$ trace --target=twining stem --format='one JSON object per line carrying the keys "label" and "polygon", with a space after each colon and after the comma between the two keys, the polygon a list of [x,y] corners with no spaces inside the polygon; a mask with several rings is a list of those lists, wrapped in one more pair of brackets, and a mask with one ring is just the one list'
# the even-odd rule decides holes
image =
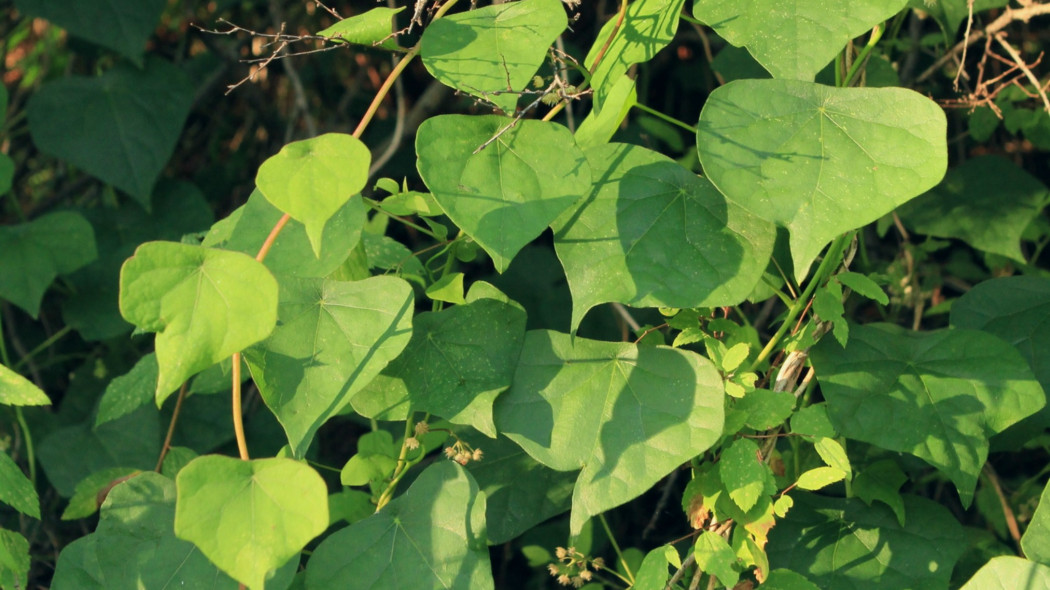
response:
{"label": "twining stem", "polygon": [[187,395],[189,381],[183,383],[179,391],[173,413],[165,439],[155,469],[156,472],[160,473],[162,469],[163,461],[171,447],[171,443],[174,435],[175,428],[181,409],[184,400]]}
{"label": "twining stem", "polygon": [[17,371],[31,360],[35,356],[48,348],[71,331],[72,331],[72,326],[67,325],[48,338],[32,350],[25,354],[21,360],[12,367],[12,370]]}
{"label": "twining stem", "polygon": [[769,357],[792,326],[797,318],[809,306],[809,302],[814,292],[824,281],[841,261],[846,247],[852,239],[854,232],[847,232],[834,240],[825,255],[813,277],[800,297],[796,299],[778,330],[768,342],[748,369],[748,372],[753,372]]}
{"label": "twining stem", "polygon": [[36,483],[35,450],[31,432],[22,412],[21,406],[14,406],[16,419],[22,432],[23,437],[25,442],[26,454],[28,465],[30,481],[34,484],[34,488]]}
{"label": "twining stem", "polygon": [[617,556],[631,585],[633,586],[635,582],[635,578],[610,528],[604,513],[599,513],[598,517]]}
{"label": "twining stem", "polygon": [[697,128],[677,119],[649,107],[640,103],[634,103],[634,107],[660,119],[673,125],[677,126],[690,132],[691,134],[696,135],[697,131]]}
{"label": "twining stem", "polygon": [[882,38],[885,28],[880,25],[876,25],[873,29],[870,37],[867,43],[857,56],[845,77],[843,86],[847,87],[850,86],[861,68],[864,67],[872,50]]}
{"label": "twining stem", "polygon": [[407,471],[409,466],[407,460],[408,447],[407,442],[410,437],[414,434],[414,422],[410,415],[405,423],[405,431],[401,448],[395,469],[391,480],[378,499],[375,512],[379,512],[391,499],[400,480]]}
{"label": "twining stem", "polygon": [[240,458],[245,461],[249,460],[249,456],[244,431],[241,401],[241,374],[240,369],[241,353],[237,352],[232,355],[232,411],[234,426],[235,436]]}

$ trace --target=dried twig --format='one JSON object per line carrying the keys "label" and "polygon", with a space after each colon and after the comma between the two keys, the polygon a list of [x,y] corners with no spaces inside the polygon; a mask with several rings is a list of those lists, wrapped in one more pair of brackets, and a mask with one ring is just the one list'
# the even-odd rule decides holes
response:
{"label": "dried twig", "polygon": [[[1041,82],[1035,77],[1030,68],[1021,58],[1018,52],[1008,43],[1004,39],[1004,34],[995,34],[994,38],[1004,49],[1008,53],[1019,68],[1033,85],[1038,93],[1043,102],[1045,111],[1050,114],[1050,102],[1044,89]],[[1039,59],[1041,60],[1042,54]]]}

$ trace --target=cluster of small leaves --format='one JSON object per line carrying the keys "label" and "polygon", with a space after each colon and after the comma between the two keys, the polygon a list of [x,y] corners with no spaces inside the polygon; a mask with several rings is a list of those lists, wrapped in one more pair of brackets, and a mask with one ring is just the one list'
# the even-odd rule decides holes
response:
{"label": "cluster of small leaves", "polygon": [[[0,363],[0,409],[17,434],[0,440],[0,502],[32,520],[55,521],[40,499],[67,498],[63,521],[99,516],[95,529],[59,547],[52,588],[115,589],[166,585],[265,588],[494,588],[495,544],[525,556],[533,580],[581,588],[1006,588],[1050,586],[1050,492],[1038,474],[1015,468],[1006,492],[992,453],[1022,449],[1045,460],[1050,413],[1050,273],[1041,267],[1050,237],[1047,185],[1002,156],[964,153],[949,170],[948,117],[935,100],[901,85],[905,62],[918,60],[923,19],[932,18],[940,34],[921,41],[951,55],[954,29],[1005,2],[886,0],[739,3],[705,0],[624,0],[586,36],[570,34],[587,9],[552,0],[455,7],[456,0],[372,9],[295,37],[363,56],[382,50],[398,56],[354,133],[324,132],[286,143],[256,168],[252,194],[219,221],[194,185],[160,179],[194,105],[200,62],[186,67],[144,50],[166,3],[82,0],[91,10],[72,10],[70,2],[16,0],[15,7],[115,53],[94,74],[59,77],[39,85],[23,108],[32,148],[107,185],[103,202],[51,211],[0,228]],[[448,109],[418,122],[412,160],[419,180],[373,179],[371,119],[416,57],[434,82],[471,98],[464,112]],[[662,89],[649,72],[686,23],[701,36],[713,85],[669,115],[645,104]],[[36,551],[24,517],[0,519],[0,589],[27,587]],[[99,350],[67,374],[64,390],[46,392],[35,357],[73,330]],[[1043,147],[1045,125],[1026,101],[1046,94],[1017,80],[1023,96],[1002,91],[995,100],[1007,131]],[[63,328],[28,350],[10,324],[15,307],[47,328],[50,297],[60,301]],[[25,163],[0,153],[0,197],[18,192]],[[997,130],[977,112],[965,120],[975,142]],[[293,62],[286,62],[298,109],[310,108]],[[127,34],[106,35],[95,25],[109,19]],[[392,145],[400,143],[406,116],[401,104]],[[7,115],[7,90],[0,86],[0,118]]]}

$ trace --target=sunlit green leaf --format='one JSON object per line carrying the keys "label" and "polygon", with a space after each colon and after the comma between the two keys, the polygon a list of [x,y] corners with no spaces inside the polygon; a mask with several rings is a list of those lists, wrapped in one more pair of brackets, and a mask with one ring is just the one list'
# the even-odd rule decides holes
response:
{"label": "sunlit green leaf", "polygon": [[494,588],[485,531],[485,496],[467,472],[451,461],[442,460],[423,471],[408,490],[377,513],[327,537],[314,551],[307,568],[307,588],[345,588],[386,590],[396,588],[411,588],[421,590],[485,590]]}
{"label": "sunlit green leaf", "polygon": [[5,504],[31,517],[40,519],[40,509],[38,496],[33,484],[6,452],[0,452],[0,502]]}
{"label": "sunlit green leaf", "polygon": [[761,453],[757,444],[752,439],[740,438],[733,441],[723,450],[718,465],[719,476],[732,499],[740,509],[746,512],[755,506],[760,496],[770,494],[775,488],[772,471],[761,458]]}
{"label": "sunlit green leaf", "polygon": [[945,114],[937,104],[915,92],[899,88],[834,88],[806,82],[786,80],[740,80],[715,89],[705,104],[699,120],[697,142],[701,163],[711,182],[733,202],[790,230],[790,242],[796,278],[801,278],[821,249],[840,233],[866,225],[933,186],[943,177],[947,162]]}
{"label": "sunlit green leaf", "polygon": [[722,536],[712,531],[704,530],[697,539],[693,551],[699,569],[717,578],[720,583],[727,587],[732,588],[736,584],[739,574],[732,566],[738,561],[732,549]]}
{"label": "sunlit green leaf", "polygon": [[595,91],[597,104],[603,104],[621,77],[632,65],[649,61],[674,38],[678,26],[679,18],[685,0],[637,0],[628,4],[625,16],[621,23],[617,15],[613,15],[600,30],[582,65],[591,70],[591,84]]}
{"label": "sunlit green leaf", "polygon": [[710,447],[720,436],[723,423],[723,391],[721,378],[710,362],[691,352],[661,347],[640,347],[627,343],[599,342],[548,331],[528,332],[511,389],[498,398],[494,410],[497,429],[512,439],[538,461],[560,471],[583,469],[574,489],[571,529],[577,533],[588,518],[637,497],[684,461]]}
{"label": "sunlit green leaf", "polygon": [[848,3],[837,0],[745,0],[733,2],[723,2],[719,0],[694,0],[693,13],[696,18],[711,26],[722,37],[735,46],[744,46],[776,78],[785,78],[809,81],[843,49],[847,42],[891,17],[905,7],[907,0],[852,0]]}
{"label": "sunlit green leaf", "polygon": [[512,123],[512,119],[495,116],[444,115],[430,118],[419,127],[416,143],[419,172],[436,199],[452,221],[475,240],[492,257],[498,271],[505,270],[516,253],[543,232],[556,217],[582,197],[590,189],[591,175],[587,160],[565,127],[553,123],[531,120],[520,120],[477,154],[472,153]]}
{"label": "sunlit green leaf", "polygon": [[411,334],[414,298],[409,283],[394,277],[376,277],[354,282],[284,277],[280,285],[279,325],[267,340],[247,350],[245,355],[264,400],[284,427],[293,453],[301,457],[321,424],[337,413],[391,361],[405,348]]}
{"label": "sunlit green leaf", "polygon": [[50,405],[51,401],[47,394],[26,378],[3,365],[0,365],[0,404],[11,406],[31,406]]}
{"label": "sunlit green leaf", "polygon": [[787,568],[804,575],[820,588],[854,590],[946,589],[956,561],[966,547],[961,526],[946,508],[929,500],[906,495],[904,501],[908,516],[907,526],[901,527],[892,511],[880,504],[870,507],[856,499],[827,498],[808,493],[797,493],[793,509],[772,530],[767,550],[771,568]]}
{"label": "sunlit green leaf", "polygon": [[447,16],[431,23],[425,30],[421,40],[421,58],[428,71],[443,84],[491,102],[509,114],[513,114],[518,100],[517,91],[523,90],[546,59],[548,48],[568,24],[564,9],[558,0],[523,0],[489,6]]}
{"label": "sunlit green leaf", "polygon": [[5,299],[21,308],[34,317],[38,315],[42,297],[56,276],[72,272],[94,260],[97,255],[94,232],[90,224],[80,214],[64,211],[45,215],[27,223],[10,226],[0,227],[0,268],[0,298]]}
{"label": "sunlit green leaf", "polygon": [[810,353],[833,424],[843,435],[890,450],[914,454],[939,469],[955,483],[964,505],[969,505],[981,469],[988,455],[988,438],[1043,407],[1047,399],[1024,359],[1006,342],[983,332],[968,330],[944,330],[914,333],[890,324],[854,326],[849,346],[843,350],[834,340],[825,338]]}
{"label": "sunlit green leaf", "polygon": [[269,572],[279,568],[328,527],[327,487],[319,475],[307,465],[290,459],[276,458],[246,461],[214,455],[198,458],[181,470],[176,479],[177,497],[173,531],[177,537],[191,542],[224,572],[253,590],[261,590]]}
{"label": "sunlit green leaf", "polygon": [[1050,485],[1044,487],[1037,507],[1020,542],[1024,554],[1027,558],[1044,565],[1050,565]]}
{"label": "sunlit green leaf", "polygon": [[596,102],[591,112],[579,125],[574,134],[574,138],[581,149],[588,150],[608,143],[618,129],[630,110],[637,102],[637,93],[634,80],[624,74],[612,84],[603,103]]}
{"label": "sunlit green leaf", "polygon": [[191,376],[268,336],[276,322],[277,300],[277,282],[263,265],[245,254],[168,242],[149,242],[139,247],[121,270],[121,314],[144,331],[157,332],[156,351],[159,373],[156,391],[159,396],[175,390]]}
{"label": "sunlit green leaf", "polygon": [[664,545],[649,552],[645,557],[635,574],[635,583],[632,587],[633,590],[662,590],[667,587],[667,582],[671,574],[668,571],[668,566],[673,564],[673,560],[680,563],[680,559],[674,547],[670,545]]}
{"label": "sunlit green leaf", "polygon": [[399,47],[396,38],[392,35],[393,21],[394,16],[406,7],[393,8],[383,7],[377,7],[362,13],[339,21],[327,28],[317,33],[318,36],[328,37],[341,42],[371,46],[377,46],[387,49],[395,50]]}
{"label": "sunlit green leaf", "polygon": [[[162,59],[148,59],[144,69],[120,63],[97,77],[68,77],[48,82],[31,96],[26,108],[30,131],[37,147],[128,193],[147,209],[154,184],[173,152],[194,99],[195,86],[181,69]],[[120,36],[107,24],[102,27],[106,36]]]}
{"label": "sunlit green leaf", "polygon": [[1050,567],[1021,558],[1012,556],[999,556],[993,558],[974,575],[960,590],[1050,590]]}
{"label": "sunlit green leaf", "polygon": [[576,329],[586,312],[597,304],[613,301],[640,307],[668,306],[682,308],[737,304],[749,295],[766,267],[775,241],[775,228],[727,200],[706,181],[662,155],[640,147],[615,143],[587,152],[596,182],[593,192],[554,221],[555,246],[566,273],[573,296],[572,330]]}
{"label": "sunlit green leaf", "polygon": [[0,587],[16,589],[27,588],[28,573],[31,565],[28,541],[20,533],[0,528]]}
{"label": "sunlit green leaf", "polygon": [[366,184],[371,157],[369,149],[357,138],[349,134],[329,133],[320,136],[287,144],[275,155],[266,160],[260,167],[256,179],[258,189],[270,203],[304,225],[315,256],[320,257],[323,231],[327,222]]}

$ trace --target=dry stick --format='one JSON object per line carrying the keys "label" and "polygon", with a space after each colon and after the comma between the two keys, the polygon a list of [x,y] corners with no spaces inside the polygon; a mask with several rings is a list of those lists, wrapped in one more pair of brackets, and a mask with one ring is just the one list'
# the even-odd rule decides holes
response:
{"label": "dry stick", "polygon": [[995,34],[994,38],[1012,58],[1019,68],[1032,83],[1036,89],[1043,102],[1045,111],[1050,114],[1050,102],[1040,81],[1034,75],[1018,53],[1011,45],[1004,40],[1002,34]]}
{"label": "dry stick", "polygon": [[999,483],[999,479],[994,469],[989,462],[984,464],[983,471],[992,485],[997,496],[1000,501],[1008,529],[1012,538],[1017,545],[1021,556],[1024,557],[1023,549],[1020,545],[1021,536],[1016,518],[1003,492]]}
{"label": "dry stick", "polygon": [[188,388],[188,380],[182,384],[178,395],[173,413],[169,426],[155,470],[156,472],[160,473],[162,468],[163,462],[169,450],[170,450],[175,428],[181,409],[184,400],[187,394]]}
{"label": "dry stick", "polygon": [[1020,9],[1006,9],[1003,14],[982,30],[973,33],[958,43],[954,47],[916,78],[915,82],[920,83],[929,78],[966,47],[975,43],[983,37],[994,35],[1011,23],[1017,20],[1027,21],[1036,16],[1050,14],[1050,4],[1034,4]]}
{"label": "dry stick", "polygon": [[[962,53],[960,60],[960,65],[953,82],[953,87],[957,92],[959,89],[958,84],[960,78],[965,70],[966,57],[968,46],[963,46]],[[971,33],[973,20],[973,10],[974,0],[968,0],[967,4],[968,10],[968,14],[967,23],[964,35],[964,39],[968,39]]]}

